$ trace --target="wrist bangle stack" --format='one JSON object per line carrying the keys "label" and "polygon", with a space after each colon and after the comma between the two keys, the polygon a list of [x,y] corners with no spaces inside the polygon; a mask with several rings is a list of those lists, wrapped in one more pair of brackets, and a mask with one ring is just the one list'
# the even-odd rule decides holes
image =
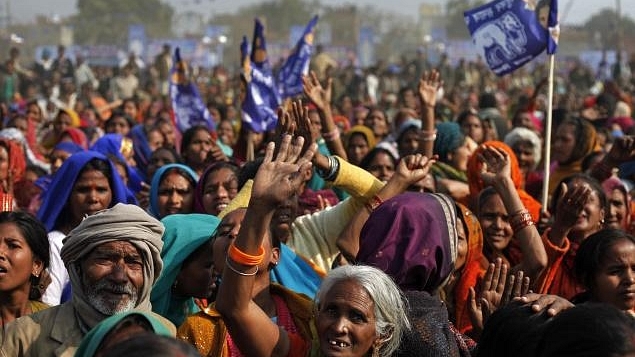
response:
{"label": "wrist bangle stack", "polygon": [[533,220],[531,215],[527,209],[522,209],[512,215],[510,222],[514,234],[518,233],[521,230],[534,224]]}
{"label": "wrist bangle stack", "polygon": [[340,137],[340,132],[338,127],[336,125],[335,128],[331,131],[326,133],[322,133],[322,137],[327,141],[334,141]]}
{"label": "wrist bangle stack", "polygon": [[384,202],[383,201],[378,195],[375,195],[365,203],[366,210],[367,208],[370,213],[371,213]]}
{"label": "wrist bangle stack", "polygon": [[226,257],[225,264],[230,270],[237,274],[241,276],[254,276],[257,274],[258,270],[258,265],[255,266],[255,270],[252,272],[247,273],[239,270],[234,267],[233,266],[230,262],[229,256],[227,255]]}
{"label": "wrist bangle stack", "polygon": [[258,255],[251,255],[244,252],[237,248],[233,242],[228,249],[228,257],[232,259],[235,262],[243,265],[250,266],[255,266],[261,264],[264,259],[265,251],[261,245],[259,248]]}
{"label": "wrist bangle stack", "polygon": [[328,181],[334,181],[339,171],[340,166],[339,161],[336,157],[332,156],[328,156],[327,158],[329,162],[329,170],[327,171],[320,169],[316,169],[317,174],[325,180]]}
{"label": "wrist bangle stack", "polygon": [[8,193],[0,193],[0,211],[5,212],[13,211],[14,199],[13,195]]}

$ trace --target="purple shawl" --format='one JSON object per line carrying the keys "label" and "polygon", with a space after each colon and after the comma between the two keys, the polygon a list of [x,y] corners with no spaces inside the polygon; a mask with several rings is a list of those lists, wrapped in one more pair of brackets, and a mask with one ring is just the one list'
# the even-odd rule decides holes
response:
{"label": "purple shawl", "polygon": [[445,284],[453,270],[457,254],[458,237],[456,230],[457,215],[455,203],[447,195],[423,193],[405,193],[384,202],[371,214],[360,234],[360,250],[357,256],[357,262],[377,267],[387,273],[404,291],[413,290],[434,293]]}

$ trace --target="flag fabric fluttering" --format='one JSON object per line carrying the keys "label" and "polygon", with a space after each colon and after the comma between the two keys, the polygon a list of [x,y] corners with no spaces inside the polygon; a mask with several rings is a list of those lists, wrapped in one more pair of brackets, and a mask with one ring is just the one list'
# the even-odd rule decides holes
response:
{"label": "flag fabric fluttering", "polygon": [[250,57],[246,56],[246,38],[241,46],[241,57],[243,57],[243,77],[245,89],[242,105],[242,115],[243,123],[248,126],[251,130],[258,133],[273,130],[277,122],[277,116],[276,111],[281,102],[277,92],[275,83],[270,64],[267,57],[265,37],[264,36],[264,27],[260,21],[256,18],[255,22],[254,35]]}
{"label": "flag fabric fluttering", "polygon": [[199,94],[196,84],[191,81],[187,69],[187,65],[181,57],[179,48],[175,48],[174,63],[171,73],[169,85],[169,92],[174,115],[174,120],[176,128],[182,133],[192,126],[200,125],[204,125],[211,131],[215,131],[213,118]]}
{"label": "flag fabric fluttering", "polygon": [[[511,72],[540,55],[547,48],[551,38],[548,26],[557,22],[557,0],[540,1],[537,7],[532,0],[496,0],[465,12],[464,17],[473,42],[485,61],[495,74],[501,76]],[[553,22],[541,21],[543,15],[545,20],[554,20]],[[555,52],[555,41],[552,47]]]}
{"label": "flag fabric fluttering", "polygon": [[278,93],[283,100],[303,93],[303,86],[302,77],[308,74],[311,57],[313,48],[314,30],[318,20],[318,16],[314,16],[307,25],[302,36],[298,41],[295,47],[282,66],[278,75]]}
{"label": "flag fabric fluttering", "polygon": [[558,18],[558,4],[557,0],[550,0],[548,20],[547,27],[548,25],[547,49],[547,53],[551,55],[556,53],[560,31],[560,28]]}

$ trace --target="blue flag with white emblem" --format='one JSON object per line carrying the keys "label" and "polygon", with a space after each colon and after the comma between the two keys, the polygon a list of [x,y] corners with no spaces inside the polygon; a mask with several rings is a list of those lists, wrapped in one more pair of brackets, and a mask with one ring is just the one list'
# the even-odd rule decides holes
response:
{"label": "blue flag with white emblem", "polygon": [[555,54],[557,49],[558,40],[560,31],[558,17],[558,4],[557,0],[550,0],[549,12],[547,25],[548,27],[549,35],[547,38],[547,54]]}
{"label": "blue flag with white emblem", "polygon": [[[479,7],[466,11],[464,17],[473,42],[485,61],[495,74],[501,76],[511,72],[540,55],[546,48],[551,38],[547,20],[551,18],[550,14],[557,12],[557,6],[549,6],[557,0],[541,0],[537,4],[532,0],[496,0]],[[553,18],[558,19],[556,14]]]}
{"label": "blue flag with white emblem", "polygon": [[283,100],[303,93],[303,86],[302,77],[308,74],[310,61],[312,53],[313,47],[314,29],[318,20],[318,16],[314,16],[307,25],[302,36],[298,41],[293,51],[288,57],[282,66],[278,75],[278,91],[280,96]]}
{"label": "blue flag with white emblem", "polygon": [[[267,57],[265,37],[264,36],[264,27],[260,21],[256,18],[255,22],[254,35],[250,58],[244,56],[242,65],[243,65],[244,96],[242,106],[242,119],[244,124],[248,126],[251,130],[258,133],[273,130],[277,122],[277,116],[276,111],[280,102],[270,64]],[[241,44],[241,53],[244,50]]]}
{"label": "blue flag with white emblem", "polygon": [[181,58],[179,48],[175,48],[174,63],[170,78],[169,92],[174,115],[175,126],[182,133],[192,126],[201,125],[205,125],[210,131],[214,131],[213,118],[204,103],[195,84],[190,80],[187,69],[187,64]]}

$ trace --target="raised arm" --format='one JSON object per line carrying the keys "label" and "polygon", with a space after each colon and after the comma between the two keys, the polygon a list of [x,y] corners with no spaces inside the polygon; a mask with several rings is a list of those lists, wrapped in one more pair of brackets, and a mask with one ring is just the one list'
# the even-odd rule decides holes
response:
{"label": "raised arm", "polygon": [[434,112],[437,97],[437,93],[442,84],[438,71],[434,70],[430,72],[424,72],[419,82],[418,93],[422,104],[421,113],[422,128],[421,129],[421,143],[419,146],[419,152],[428,157],[432,157],[433,153],[434,140],[436,139],[435,121]]}
{"label": "raised arm", "polygon": [[484,164],[481,176],[485,184],[492,185],[500,196],[507,211],[510,216],[511,225],[514,232],[514,237],[518,242],[523,255],[522,262],[511,269],[514,271],[522,270],[534,281],[547,266],[548,258],[539,233],[528,210],[524,206],[519,196],[511,177],[510,160],[508,153],[503,150],[487,145],[479,157]]}
{"label": "raised arm", "polygon": [[631,136],[622,136],[624,137],[617,138],[610,150],[596,165],[594,165],[591,171],[591,176],[601,182],[611,177],[614,169],[623,163],[635,160],[635,137]]}
{"label": "raised arm", "polygon": [[328,148],[331,153],[347,160],[346,153],[341,138],[341,134],[333,120],[331,108],[332,86],[332,79],[328,77],[326,87],[321,86],[316,74],[312,71],[309,76],[303,76],[303,86],[305,95],[316,105],[320,117],[322,128],[322,136],[325,140]]}
{"label": "raised arm", "polygon": [[400,162],[395,173],[382,189],[366,204],[366,209],[361,209],[355,214],[346,227],[339,236],[336,243],[342,253],[347,260],[353,261],[359,250],[359,239],[360,233],[370,214],[376,207],[384,201],[389,199],[406,191],[408,187],[421,180],[428,174],[431,166],[435,161],[419,154],[404,157]]}
{"label": "raised arm", "polygon": [[275,143],[268,143],[263,163],[258,171],[254,180],[251,196],[251,203],[248,207],[237,238],[229,249],[223,276],[223,284],[221,284],[216,302],[216,308],[222,316],[234,341],[245,356],[287,356],[290,347],[288,335],[275,324],[269,317],[251,298],[256,274],[264,259],[263,240],[268,233],[271,219],[276,207],[291,196],[295,194],[302,180],[300,173],[308,166],[316,147],[315,143],[301,156],[304,139],[300,137],[293,142],[290,135],[285,135],[281,143],[279,151],[274,160]]}

